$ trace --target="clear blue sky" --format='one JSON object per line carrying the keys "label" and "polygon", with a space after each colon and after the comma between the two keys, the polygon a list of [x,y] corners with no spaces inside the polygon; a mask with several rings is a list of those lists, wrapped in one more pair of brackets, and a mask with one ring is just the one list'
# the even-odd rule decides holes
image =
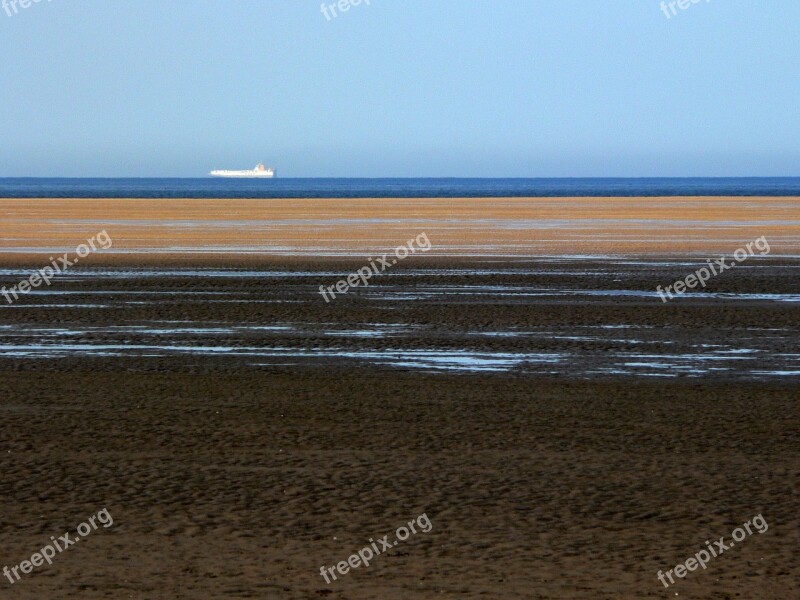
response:
{"label": "clear blue sky", "polygon": [[668,19],[659,7],[660,0],[372,0],[328,21],[315,0],[43,0],[9,16],[0,9],[0,176],[202,176],[212,168],[248,168],[263,160],[287,177],[346,176],[699,176],[800,175],[800,1],[702,0]]}

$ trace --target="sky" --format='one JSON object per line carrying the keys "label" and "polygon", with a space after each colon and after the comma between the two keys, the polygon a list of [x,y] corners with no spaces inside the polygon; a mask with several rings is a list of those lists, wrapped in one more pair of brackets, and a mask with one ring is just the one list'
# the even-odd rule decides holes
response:
{"label": "sky", "polygon": [[684,0],[672,10],[658,0],[371,0],[334,14],[318,0],[41,0],[26,7],[0,7],[0,177],[202,177],[215,168],[252,168],[258,161],[276,167],[281,177],[567,177],[800,176],[800,3],[796,0]]}

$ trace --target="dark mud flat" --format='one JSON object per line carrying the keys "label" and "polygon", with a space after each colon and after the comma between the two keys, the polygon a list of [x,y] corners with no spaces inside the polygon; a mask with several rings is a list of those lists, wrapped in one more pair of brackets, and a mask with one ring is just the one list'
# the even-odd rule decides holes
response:
{"label": "dark mud flat", "polygon": [[[317,267],[295,264],[291,268],[207,269],[100,268],[72,273],[8,306],[0,304],[0,365],[11,370],[55,370],[81,368],[116,371],[189,370],[261,370],[269,372],[336,368],[441,373],[491,373],[509,377],[547,376],[561,379],[634,378],[771,381],[800,379],[800,261],[754,259],[710,281],[708,287],[663,303],[656,290],[684,277],[705,263],[687,259],[592,261],[573,259],[523,260],[443,267],[431,262],[393,270],[326,303],[319,286],[332,286],[361,265],[330,262]],[[27,271],[6,269],[0,274],[10,282],[23,277]]]}
{"label": "dark mud flat", "polygon": [[[0,579],[0,597],[27,598],[560,598],[797,598],[800,593],[800,411],[798,407],[800,372],[800,261],[755,259],[712,281],[705,293],[663,305],[654,291],[697,269],[690,259],[596,261],[552,259],[401,267],[327,305],[318,293],[319,285],[332,285],[359,264],[240,265],[235,269],[102,268],[71,273],[43,292],[0,308],[0,562],[13,567],[105,506],[114,517],[114,527],[100,530],[15,584]],[[424,512],[434,527],[328,585],[319,573]],[[751,536],[666,590],[656,577],[760,513],[770,527]],[[5,269],[3,283],[18,281],[24,271]]]}

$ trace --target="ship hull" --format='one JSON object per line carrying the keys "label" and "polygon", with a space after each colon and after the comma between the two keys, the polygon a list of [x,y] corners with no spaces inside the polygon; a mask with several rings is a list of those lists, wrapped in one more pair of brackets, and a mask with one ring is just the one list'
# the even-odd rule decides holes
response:
{"label": "ship hull", "polygon": [[254,171],[213,171],[209,174],[214,177],[227,178],[273,178],[275,174],[273,171],[260,172]]}

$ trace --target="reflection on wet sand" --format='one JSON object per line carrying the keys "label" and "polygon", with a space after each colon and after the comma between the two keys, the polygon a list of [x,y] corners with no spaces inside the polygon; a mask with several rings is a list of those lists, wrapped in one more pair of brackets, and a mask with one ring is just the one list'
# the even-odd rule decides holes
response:
{"label": "reflection on wet sand", "polygon": [[[70,274],[55,288],[31,294],[13,306],[0,306],[0,360],[93,359],[127,360],[146,365],[154,360],[173,361],[178,365],[197,360],[211,368],[265,369],[289,364],[305,368],[371,367],[430,372],[491,372],[511,375],[576,378],[635,377],[764,379],[794,377],[800,369],[796,314],[800,301],[794,275],[799,264],[765,259],[740,272],[744,276],[714,283],[738,286],[685,294],[670,307],[662,308],[656,293],[645,282],[666,271],[687,271],[693,261],[616,261],[612,278],[606,261],[561,260],[524,268],[411,268],[398,271],[322,310],[317,293],[318,282],[347,270],[125,269],[91,269]],[[708,313],[728,314],[724,328],[702,321]],[[773,282],[776,292],[754,291],[765,279]],[[769,323],[776,326],[759,326],[766,314],[771,316]],[[1,275],[18,277],[18,270],[6,270]],[[18,317],[36,323],[14,324]]]}

